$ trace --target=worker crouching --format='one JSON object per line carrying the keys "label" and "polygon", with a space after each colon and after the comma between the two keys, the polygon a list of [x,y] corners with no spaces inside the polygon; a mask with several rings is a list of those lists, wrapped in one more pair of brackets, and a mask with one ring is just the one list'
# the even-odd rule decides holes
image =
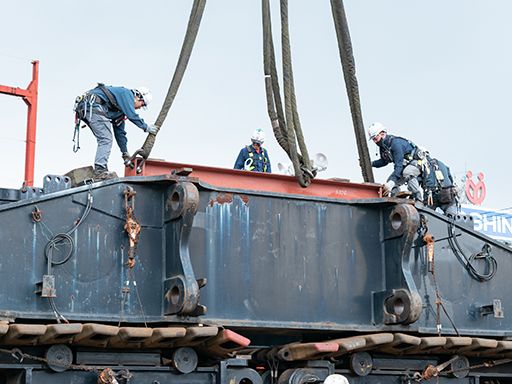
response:
{"label": "worker crouching", "polygon": [[90,128],[97,140],[97,148],[95,157],[93,178],[97,181],[109,179],[117,177],[116,172],[108,172],[108,162],[111,151],[114,136],[119,147],[124,161],[130,158],[127,146],[127,137],[125,129],[125,118],[144,131],[150,133],[157,133],[156,125],[148,124],[137,114],[136,110],[147,106],[152,101],[152,95],[147,87],[139,87],[133,90],[122,87],[106,86],[100,83],[97,87],[78,97],[75,103],[75,109],[77,123],[75,130],[79,127],[81,121],[85,122]]}
{"label": "worker crouching", "polygon": [[421,170],[421,162],[424,157],[424,153],[412,142],[404,138],[387,134],[387,128],[382,124],[377,122],[371,124],[368,130],[369,137],[379,148],[380,154],[380,158],[372,162],[372,167],[381,168],[393,162],[394,168],[393,173],[389,176],[387,181],[383,186],[383,192],[384,196],[395,196],[400,185],[406,184],[414,199],[421,202],[423,201],[423,191],[418,180]]}

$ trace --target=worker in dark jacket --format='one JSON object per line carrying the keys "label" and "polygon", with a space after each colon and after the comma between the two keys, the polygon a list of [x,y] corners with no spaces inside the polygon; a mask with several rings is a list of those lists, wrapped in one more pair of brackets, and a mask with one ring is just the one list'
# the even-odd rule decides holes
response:
{"label": "worker in dark jacket", "polygon": [[262,146],[265,139],[265,135],[263,129],[257,128],[254,132],[251,138],[252,144],[241,149],[234,166],[234,169],[271,173],[271,166],[268,153]]}
{"label": "worker in dark jacket", "polygon": [[380,158],[372,162],[372,167],[380,168],[390,163],[394,163],[394,169],[392,174],[388,177],[387,181],[383,186],[383,191],[385,196],[391,195],[395,194],[399,185],[406,183],[409,190],[413,194],[414,200],[423,201],[423,192],[418,180],[420,173],[420,166],[418,163],[420,153],[415,144],[404,138],[387,134],[387,128],[381,123],[376,122],[371,124],[368,131],[370,140],[378,145],[380,152]]}
{"label": "worker in dark jacket", "polygon": [[457,193],[454,185],[454,181],[449,168],[442,162],[427,155],[425,165],[423,168],[421,179],[423,188],[425,193],[425,205],[433,209],[440,208],[447,216],[456,216],[458,209]]}
{"label": "worker in dark jacket", "polygon": [[97,148],[94,165],[94,180],[104,180],[117,177],[116,172],[108,172],[108,162],[114,136],[122,154],[123,160],[127,160],[129,157],[125,127],[125,119],[129,120],[143,131],[156,134],[157,130],[156,126],[147,123],[137,114],[136,110],[146,106],[152,101],[152,95],[147,87],[139,87],[133,90],[122,87],[106,86],[98,83],[98,86],[76,99],[75,110],[78,122],[83,121],[89,126],[97,140]]}

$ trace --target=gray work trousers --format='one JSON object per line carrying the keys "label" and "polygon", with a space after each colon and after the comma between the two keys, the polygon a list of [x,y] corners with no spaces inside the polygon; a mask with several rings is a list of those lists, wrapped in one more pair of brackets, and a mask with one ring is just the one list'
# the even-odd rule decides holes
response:
{"label": "gray work trousers", "polygon": [[107,117],[103,106],[95,103],[94,102],[91,115],[88,119],[89,126],[97,140],[97,147],[95,159],[95,168],[99,167],[108,169],[108,161],[111,151],[113,140],[113,129],[111,121]]}
{"label": "gray work trousers", "polygon": [[414,198],[419,201],[423,202],[423,190],[420,185],[418,179],[419,174],[420,176],[420,169],[417,160],[413,160],[405,167],[402,173],[403,179],[407,184],[407,188],[412,193]]}

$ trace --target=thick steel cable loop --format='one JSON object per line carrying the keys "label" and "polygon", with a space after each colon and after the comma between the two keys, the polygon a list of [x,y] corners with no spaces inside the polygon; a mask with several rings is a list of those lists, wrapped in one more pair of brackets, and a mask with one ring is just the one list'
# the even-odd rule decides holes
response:
{"label": "thick steel cable loop", "polygon": [[289,39],[288,12],[288,0],[280,0],[281,22],[282,53],[283,63],[283,81],[284,87],[285,113],[288,131],[288,140],[290,151],[290,157],[292,161],[295,173],[299,183],[303,187],[307,187],[308,183],[305,179],[301,168],[296,146],[296,142],[292,96],[293,90],[293,78],[291,64],[291,51]]}
{"label": "thick steel cable loop", "polygon": [[[191,12],[185,36],[177,65],[161,110],[156,120],[155,125],[160,129],[172,105],[182,80],[190,58],[195,42],[204,11],[206,0],[195,0]],[[148,134],[148,135],[139,153],[144,158],[148,158],[155,142],[156,134]]]}
{"label": "thick steel cable loop", "polygon": [[[262,0],[262,14],[263,36],[263,54],[266,98],[267,104],[267,110],[275,137],[279,144],[289,156],[289,149],[284,117],[282,111],[281,101],[279,93],[279,87],[277,79],[277,72],[275,65],[272,37],[270,7],[269,0]],[[275,89],[274,84],[277,84],[277,93],[275,94]],[[279,109],[281,113],[279,114]]]}
{"label": "thick steel cable loop", "polygon": [[367,182],[374,182],[374,178],[369,153],[361,110],[360,99],[354,59],[348,24],[342,0],[331,0],[331,8],[333,16],[337,38],[339,51],[346,87],[354,128],[359,157],[359,161],[364,181]]}

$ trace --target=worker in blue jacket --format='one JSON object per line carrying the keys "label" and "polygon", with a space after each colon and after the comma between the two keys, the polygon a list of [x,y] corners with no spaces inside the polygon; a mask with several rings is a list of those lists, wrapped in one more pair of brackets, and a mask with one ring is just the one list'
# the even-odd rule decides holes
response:
{"label": "worker in blue jacket", "polygon": [[392,174],[388,177],[387,181],[383,186],[383,192],[385,196],[394,195],[398,189],[397,187],[407,182],[407,187],[417,201],[423,201],[423,191],[418,180],[421,170],[421,166],[419,162],[423,156],[423,151],[419,150],[415,144],[404,138],[387,134],[387,128],[379,122],[371,123],[368,131],[370,140],[378,145],[380,153],[380,158],[372,162],[372,167],[380,168],[390,163],[394,163],[394,169]]}
{"label": "worker in blue jacket", "polygon": [[83,121],[89,126],[97,140],[97,148],[94,165],[94,172],[93,176],[95,180],[104,180],[117,177],[116,172],[108,172],[108,162],[114,136],[125,161],[130,157],[128,152],[125,125],[125,119],[129,120],[143,131],[156,134],[158,130],[155,125],[148,124],[137,114],[136,110],[146,106],[152,101],[152,95],[148,88],[142,86],[132,90],[122,87],[99,85],[95,88],[78,97],[75,104],[75,109],[77,121]]}
{"label": "worker in blue jacket", "polygon": [[234,166],[235,169],[259,172],[264,172],[271,173],[271,166],[268,154],[265,148],[262,147],[265,137],[264,131],[260,128],[257,128],[254,132],[251,138],[252,144],[241,149]]}

